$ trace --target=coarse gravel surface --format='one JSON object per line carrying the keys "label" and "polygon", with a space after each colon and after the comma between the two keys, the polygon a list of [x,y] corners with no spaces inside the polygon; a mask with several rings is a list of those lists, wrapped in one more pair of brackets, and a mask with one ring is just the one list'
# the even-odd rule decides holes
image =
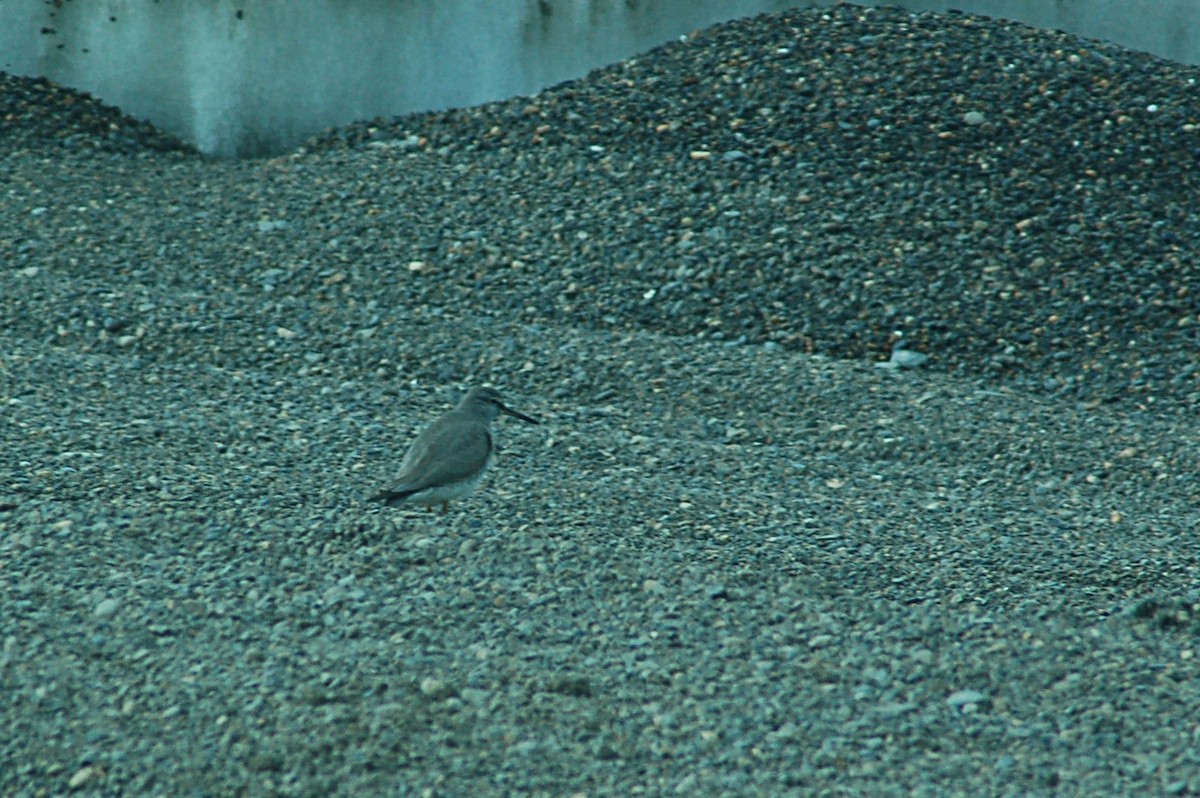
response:
{"label": "coarse gravel surface", "polygon": [[[0,637],[0,795],[695,796],[1200,795],[1200,353],[1199,70],[1076,37],[983,18],[840,6],[730,22],[527,99],[340,128],[272,160],[214,162],[87,97],[45,83],[0,75]],[[367,504],[421,427],[480,382],[543,424],[496,423],[501,457],[477,493],[443,516]],[[896,331],[931,360],[919,369],[880,368]]]}

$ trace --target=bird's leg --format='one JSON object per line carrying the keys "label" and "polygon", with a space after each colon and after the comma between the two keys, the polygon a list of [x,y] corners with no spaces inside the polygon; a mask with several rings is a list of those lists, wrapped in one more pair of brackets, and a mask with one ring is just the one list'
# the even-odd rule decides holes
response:
{"label": "bird's leg", "polygon": [[443,515],[447,514],[448,510],[448,500],[444,500],[442,503],[442,513]]}

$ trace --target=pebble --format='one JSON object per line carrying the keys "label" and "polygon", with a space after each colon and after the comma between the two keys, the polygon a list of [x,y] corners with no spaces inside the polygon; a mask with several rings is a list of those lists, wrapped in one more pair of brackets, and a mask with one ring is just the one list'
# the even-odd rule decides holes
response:
{"label": "pebble", "polygon": [[951,707],[962,709],[972,705],[978,705],[984,703],[987,699],[986,695],[976,690],[964,689],[953,693],[947,698],[947,702]]}
{"label": "pebble", "polygon": [[99,771],[96,767],[86,766],[74,772],[68,781],[68,787],[72,789],[77,789],[82,787],[99,776]]}
{"label": "pebble", "polygon": [[120,607],[120,603],[117,599],[111,598],[106,598],[97,603],[94,609],[94,615],[98,618],[105,619],[110,618],[116,614]]}

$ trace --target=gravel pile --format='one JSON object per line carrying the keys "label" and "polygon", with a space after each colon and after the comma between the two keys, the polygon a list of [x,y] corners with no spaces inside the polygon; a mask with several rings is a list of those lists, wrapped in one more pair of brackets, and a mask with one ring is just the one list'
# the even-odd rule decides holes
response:
{"label": "gravel pile", "polygon": [[[516,260],[537,272],[528,300],[539,318],[645,328],[733,341],[765,341],[857,360],[886,351],[890,333],[900,329],[953,372],[986,375],[1065,398],[1111,402],[1200,404],[1200,286],[1195,255],[1200,246],[1200,70],[1076,37],[975,17],[845,9],[752,19],[716,28],[531,99],[333,131],[313,146],[420,146],[410,163],[444,157],[455,184],[478,204],[509,207],[505,226],[478,221],[497,266]],[[421,241],[439,261],[454,255],[458,237],[435,212]],[[600,264],[612,287],[575,298]]]}
{"label": "gravel pile", "polygon": [[44,78],[32,79],[13,76],[0,71],[0,151],[7,156],[32,150],[90,150],[97,152],[133,154],[145,150],[195,152],[192,148],[171,135],[158,130],[150,123],[125,116],[120,110],[97,101],[87,94],[60,86]]}
{"label": "gravel pile", "polygon": [[[0,164],[0,590],[0,795],[1126,795],[1199,794],[1200,479],[1197,242],[1198,71],[1104,45],[980,18],[841,7],[727,24],[528,99],[334,130],[295,153],[255,162],[208,162],[81,96],[29,80],[0,79],[4,154]],[[502,457],[477,494],[444,516],[380,509],[363,498],[388,481],[410,437],[471,384],[488,382],[543,425],[496,424]],[[876,368],[895,330],[932,358],[921,370]],[[135,146],[111,146],[114,124]]]}

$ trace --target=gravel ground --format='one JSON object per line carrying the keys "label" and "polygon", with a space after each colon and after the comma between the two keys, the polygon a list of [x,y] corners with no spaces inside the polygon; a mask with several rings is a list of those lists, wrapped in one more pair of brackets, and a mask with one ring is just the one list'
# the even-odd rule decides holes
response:
{"label": "gravel ground", "polygon": [[[0,77],[0,521],[0,795],[829,795],[1184,795],[1200,793],[1200,435],[1200,321],[1197,70],[1077,38],[974,17],[838,7],[725,24],[529,99],[342,128],[270,161],[213,162],[87,98],[40,82]],[[497,423],[502,458],[477,494],[444,516],[382,509],[363,500],[389,478],[413,432],[481,381],[544,424]],[[876,368],[895,330],[932,357],[922,370]]]}

